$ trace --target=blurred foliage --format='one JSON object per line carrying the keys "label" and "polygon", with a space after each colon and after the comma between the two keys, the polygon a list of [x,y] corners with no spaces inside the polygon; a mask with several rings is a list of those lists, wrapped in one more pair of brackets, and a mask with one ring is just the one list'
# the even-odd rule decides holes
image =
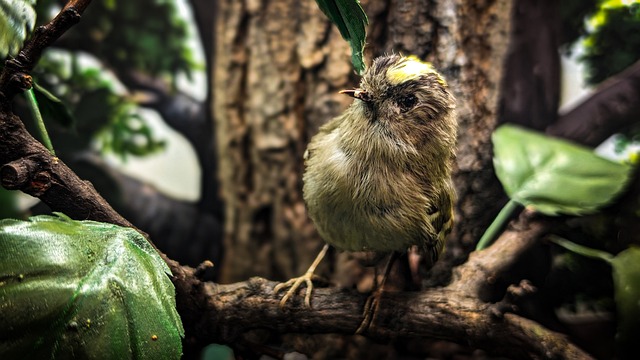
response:
{"label": "blurred foliage", "polygon": [[33,6],[36,0],[0,0],[0,58],[4,58],[8,55],[15,55],[22,45],[28,34],[34,27],[36,20],[36,13]]}
{"label": "blurred foliage", "polygon": [[597,84],[622,71],[640,59],[640,3],[636,1],[626,6],[621,0],[603,2],[598,10],[589,22],[590,30],[584,41],[585,53],[581,58],[587,66],[586,81],[591,84]]}
{"label": "blurred foliage", "polygon": [[[136,156],[144,156],[155,152],[164,149],[166,142],[155,140],[151,129],[142,117],[137,113],[135,108],[122,99],[115,97],[107,98],[110,102],[111,108],[113,111],[110,124],[99,135],[100,144],[103,151],[108,152],[112,152],[119,155],[125,160],[128,154]],[[102,99],[97,99],[97,101],[102,101]]]}
{"label": "blurred foliage", "polygon": [[583,36],[587,34],[586,24],[585,19],[596,12],[598,8],[598,4],[602,0],[564,0],[558,2],[560,17],[562,20],[560,23],[561,29],[560,40],[560,44],[564,46],[567,51],[570,45]]}
{"label": "blurred foliage", "polygon": [[615,136],[613,140],[614,144],[614,149],[617,154],[625,157],[627,162],[634,164],[638,164],[640,161],[640,126],[637,125],[623,133],[620,133]]}
{"label": "blurred foliage", "polygon": [[[74,120],[72,129],[59,131],[64,139],[56,141],[56,150],[69,153],[87,148],[97,135],[102,150],[112,152],[126,159],[127,155],[142,156],[150,154],[164,148],[165,142],[154,138],[152,130],[143,118],[139,115],[137,104],[126,96],[120,94],[116,81],[108,72],[96,65],[80,65],[79,55],[62,51],[47,52],[34,71],[36,82],[48,89],[65,104]],[[67,127],[69,121],[64,117],[49,113],[53,118],[45,118],[45,121],[52,120],[63,127]]]}
{"label": "blurred foliage", "polygon": [[[118,70],[133,70],[142,71],[154,76],[163,75],[173,79],[176,74],[183,73],[190,75],[193,68],[197,66],[192,49],[188,46],[189,32],[188,24],[179,14],[175,0],[99,0],[93,2],[83,15],[82,21],[64,35],[62,44],[70,49],[86,51],[98,58],[108,67],[112,67]],[[40,22],[48,20],[52,9],[60,6],[59,1],[49,0],[39,0],[37,7]]]}
{"label": "blurred foliage", "polygon": [[[164,148],[165,143],[155,138],[151,128],[140,114],[136,102],[128,96],[114,75],[138,71],[153,76],[163,76],[174,85],[178,74],[190,76],[193,69],[197,68],[192,49],[188,46],[190,36],[188,24],[180,15],[175,0],[99,0],[93,2],[83,15],[82,21],[65,34],[53,47],[47,51],[34,72],[34,78],[41,87],[36,93],[47,127],[53,121],[56,127],[52,135],[58,152],[69,153],[86,149],[97,136],[101,150],[112,152],[124,159],[129,155],[144,156]],[[39,0],[36,7],[39,23],[46,22],[59,11],[65,2],[54,0]]]}
{"label": "blurred foliage", "polygon": [[571,44],[582,38],[585,52],[579,59],[587,65],[586,80],[589,84],[598,84],[609,77],[622,71],[640,58],[640,1],[606,0],[569,0],[559,2],[559,10],[561,18],[561,37],[560,42],[566,52],[570,51]]}
{"label": "blurred foliage", "polygon": [[611,265],[614,288],[614,297],[616,305],[618,329],[616,337],[619,354],[624,358],[635,352],[637,336],[640,332],[640,247],[632,246],[614,256],[610,253],[581,245],[557,236],[552,236],[550,240],[570,251],[589,258],[601,260]]}

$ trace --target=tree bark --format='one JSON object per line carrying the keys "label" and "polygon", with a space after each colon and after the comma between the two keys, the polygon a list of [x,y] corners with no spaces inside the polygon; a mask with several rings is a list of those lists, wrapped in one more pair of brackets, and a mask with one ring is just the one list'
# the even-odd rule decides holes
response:
{"label": "tree bark", "polygon": [[349,101],[336,91],[354,84],[347,45],[313,2],[285,1],[257,1],[241,2],[224,0],[219,3],[216,34],[214,108],[220,164],[221,189],[226,211],[225,236],[226,259],[222,271],[222,282],[235,281],[257,275],[284,279],[304,271],[322,245],[306,215],[301,193],[302,154],[309,138],[322,123],[339,113]]}

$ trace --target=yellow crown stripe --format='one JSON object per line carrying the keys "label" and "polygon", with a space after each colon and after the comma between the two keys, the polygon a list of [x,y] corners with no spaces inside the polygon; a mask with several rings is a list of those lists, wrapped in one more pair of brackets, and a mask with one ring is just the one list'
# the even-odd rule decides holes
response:
{"label": "yellow crown stripe", "polygon": [[402,60],[401,62],[387,70],[386,76],[388,80],[392,85],[397,85],[412,80],[416,79],[423,75],[432,74],[438,75],[439,81],[444,85],[444,79],[443,81],[431,63],[421,61],[420,59],[415,56],[409,56]]}

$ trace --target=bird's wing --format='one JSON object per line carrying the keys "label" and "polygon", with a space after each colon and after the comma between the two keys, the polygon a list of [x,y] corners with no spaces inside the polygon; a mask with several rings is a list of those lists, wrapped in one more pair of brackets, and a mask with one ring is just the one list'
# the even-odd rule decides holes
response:
{"label": "bird's wing", "polygon": [[443,190],[439,191],[433,206],[427,210],[427,216],[435,232],[436,236],[426,244],[426,248],[433,265],[444,249],[446,237],[452,230],[454,219],[453,211],[454,191],[452,186],[449,184]]}

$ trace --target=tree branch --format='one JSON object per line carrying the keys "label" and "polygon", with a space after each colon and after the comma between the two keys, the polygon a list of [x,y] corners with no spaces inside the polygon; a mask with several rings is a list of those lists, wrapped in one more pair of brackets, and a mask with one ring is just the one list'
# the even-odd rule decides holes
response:
{"label": "tree branch", "polygon": [[548,134],[561,137],[575,141],[585,145],[595,147],[610,136],[634,124],[640,116],[640,60],[618,75],[603,82],[591,96],[567,113],[561,116],[556,123],[545,129]]}
{"label": "tree branch", "polygon": [[[483,348],[496,354],[520,358],[591,358],[587,354],[567,340],[564,335],[549,330],[535,322],[514,314],[497,315],[490,304],[479,299],[478,294],[484,286],[488,286],[522,255],[539,242],[540,237],[547,232],[549,224],[546,220],[531,218],[531,214],[526,212],[515,224],[503,234],[493,246],[481,252],[472,254],[468,262],[457,268],[454,281],[449,286],[418,292],[384,292],[366,336],[379,339],[422,337],[448,339]],[[361,313],[368,296],[354,290],[331,288],[314,289],[311,309],[305,308],[300,296],[293,299],[285,310],[280,310],[278,305],[280,297],[272,292],[276,283],[260,278],[253,278],[245,282],[226,285],[210,283],[191,283],[193,303],[181,301],[179,306],[192,307],[199,301],[205,301],[199,305],[199,317],[190,319],[195,323],[185,323],[188,329],[198,329],[189,333],[192,338],[188,342],[220,342],[233,344],[241,334],[253,329],[267,329],[283,333],[330,333],[353,334],[363,319]],[[193,279],[193,270],[188,270],[177,277]]]}
{"label": "tree branch", "polygon": [[51,155],[49,151],[29,134],[18,117],[3,110],[0,114],[0,174],[0,181],[5,188],[13,190],[20,190],[35,197],[39,198],[55,211],[60,211],[75,219],[91,219],[97,221],[107,222],[122,226],[133,227],[130,223],[116,212],[96,191],[90,183],[82,180],[58,158]]}
{"label": "tree branch", "polygon": [[15,95],[28,89],[31,87],[31,81],[25,82],[19,79],[30,78],[29,72],[34,68],[41,56],[43,51],[80,20],[81,15],[92,0],[70,0],[57,15],[57,16],[48,23],[37,28],[30,39],[26,42],[23,48],[15,58],[6,61],[5,65],[0,74],[0,97],[3,102],[14,97]]}

